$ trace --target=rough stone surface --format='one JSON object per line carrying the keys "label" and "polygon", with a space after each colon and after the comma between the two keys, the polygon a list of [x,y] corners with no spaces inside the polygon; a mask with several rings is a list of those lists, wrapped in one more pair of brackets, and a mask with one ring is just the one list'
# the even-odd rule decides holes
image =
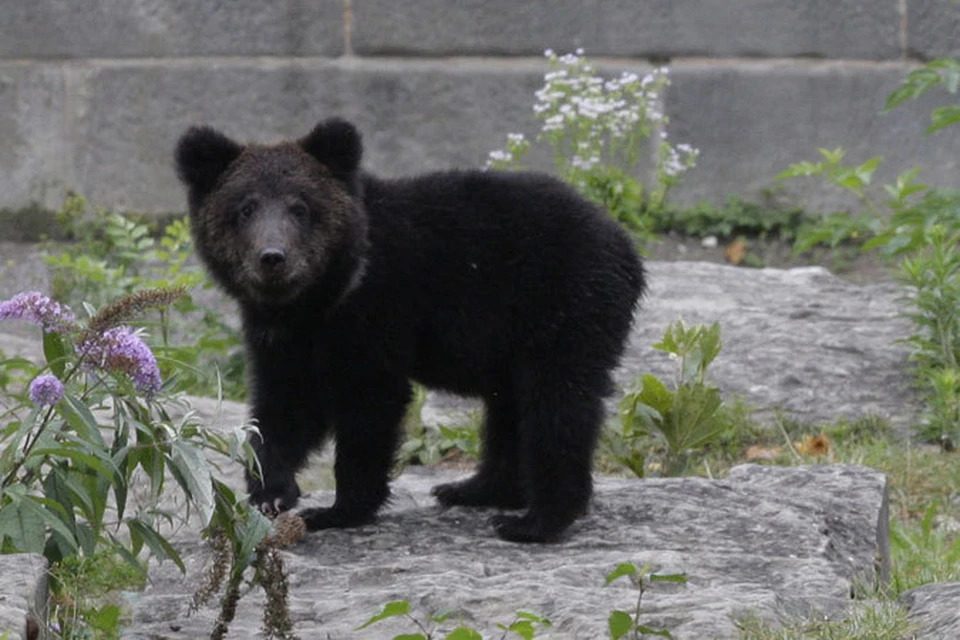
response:
{"label": "rough stone surface", "polygon": [[443,0],[417,0],[400,3],[387,0],[353,0],[353,43],[356,53],[382,55],[539,54],[547,47],[566,52],[582,46],[592,55],[668,58],[682,56],[740,57],[747,56],[780,57],[792,56],[867,59],[888,59],[900,56],[899,31],[900,18],[895,2],[866,4],[855,0],[792,3],[775,0],[741,0],[733,11],[730,4],[705,0],[614,0],[598,5],[572,0],[553,2],[514,2],[510,0],[468,0],[452,4]]}
{"label": "rough stone surface", "polygon": [[[385,175],[402,175],[446,168],[482,166],[491,150],[504,147],[507,132],[537,133],[531,106],[547,65],[537,60],[494,63],[482,60],[240,59],[110,62],[84,67],[0,65],[0,78],[9,73],[11,89],[0,96],[10,103],[9,115],[0,117],[0,128],[14,144],[0,149],[0,163],[10,170],[0,174],[0,205],[22,206],[35,201],[56,208],[69,185],[100,206],[150,213],[182,212],[185,200],[172,168],[171,145],[187,126],[209,123],[240,139],[264,141],[303,134],[319,119],[338,113],[357,122],[366,138],[366,166]],[[671,195],[679,205],[709,200],[720,204],[730,193],[757,199],[768,189],[782,189],[784,199],[812,208],[829,210],[854,204],[849,197],[812,179],[776,183],[775,176],[792,162],[818,158],[817,147],[845,147],[854,163],[879,154],[888,158],[874,180],[879,185],[918,163],[926,166],[921,178],[933,184],[957,184],[959,129],[924,137],[931,107],[939,102],[934,94],[881,115],[885,98],[908,69],[900,65],[864,67],[848,63],[740,62],[724,64],[686,61],[672,66],[673,85],[664,96],[672,139],[701,148],[699,164]],[[611,64],[604,69],[646,72],[648,65]],[[531,167],[550,168],[545,153],[531,158]]]}
{"label": "rough stone surface", "polygon": [[[654,572],[687,574],[687,586],[657,584],[644,596],[643,618],[648,625],[669,628],[677,638],[737,638],[733,618],[754,613],[770,620],[815,612],[835,613],[848,605],[853,580],[876,577],[875,561],[886,558],[886,477],[861,466],[830,466],[787,469],[749,466],[734,468],[729,479],[599,480],[592,513],[577,523],[566,541],[556,545],[515,545],[493,538],[486,522],[491,511],[457,509],[441,512],[427,492],[434,483],[450,478],[450,472],[407,472],[393,483],[396,499],[379,523],[357,529],[313,533],[283,554],[290,576],[290,602],[297,633],[303,638],[388,638],[411,629],[394,620],[358,633],[352,631],[390,599],[409,599],[418,614],[447,608],[465,623],[491,634],[495,622],[509,622],[517,608],[548,616],[555,626],[545,639],[605,638],[606,619],[612,609],[633,610],[637,596],[626,580],[604,587],[604,576],[620,562],[651,563]],[[135,606],[134,624],[123,636],[130,639],[200,637],[212,627],[216,611],[210,608],[184,619],[185,594],[197,583],[203,556],[193,541],[182,542],[191,563],[186,580],[172,567],[161,568]],[[263,600],[257,592],[241,605],[230,638],[255,638]],[[310,498],[328,504],[333,496],[327,491]]]}
{"label": "rough stone surface", "polygon": [[907,608],[909,621],[916,626],[910,637],[916,640],[939,640],[947,638],[960,638],[960,582],[928,584],[911,590],[901,595],[900,603]]}
{"label": "rough stone surface", "polygon": [[[170,149],[184,127],[199,121],[215,123],[238,137],[264,139],[301,133],[317,119],[336,113],[359,121],[369,141],[369,167],[391,174],[483,164],[489,151],[502,147],[507,132],[533,133],[532,94],[545,68],[540,53],[547,47],[563,52],[583,46],[596,63],[642,70],[648,60],[669,61],[679,82],[664,96],[675,123],[674,138],[702,148],[701,165],[676,193],[682,205],[734,195],[756,197],[788,163],[816,155],[816,146],[847,146],[855,160],[879,153],[892,159],[877,181],[918,164],[926,167],[924,179],[945,186],[957,186],[956,129],[923,138],[930,107],[943,102],[938,91],[890,115],[878,116],[886,94],[919,58],[955,53],[959,8],[947,0],[796,2],[745,0],[735,3],[704,0],[608,0],[600,10],[574,0],[551,2],[465,1],[303,0],[214,2],[90,0],[81,9],[66,0],[6,3],[0,27],[0,145],[0,209],[57,208],[68,188],[89,196],[97,205],[157,214],[183,210],[171,165]],[[785,191],[792,199],[829,209],[852,204],[811,182]]]}
{"label": "rough stone surface", "polygon": [[[909,334],[910,324],[900,316],[895,284],[853,285],[818,267],[755,270],[706,263],[648,262],[650,291],[638,313],[626,355],[615,377],[620,385],[627,388],[639,373],[651,372],[668,381],[676,375],[676,365],[665,354],[652,348],[669,324],[681,318],[688,324],[720,322],[724,348],[708,374],[729,398],[739,397],[756,410],[755,417],[770,422],[780,410],[787,416],[812,423],[870,415],[884,416],[902,428],[917,416],[917,406],[911,393],[906,350],[893,342]],[[479,405],[449,395],[431,394],[424,412],[429,424],[453,424]]]}
{"label": "rough stone surface", "polygon": [[68,161],[70,143],[68,122],[67,79],[63,69],[53,66],[0,63],[0,138],[3,142],[0,146],[0,206],[25,206],[31,202],[50,207],[59,206],[66,188],[72,183],[72,169]]}
{"label": "rough stone surface", "polygon": [[[669,324],[681,317],[687,324],[720,322],[724,349],[710,370],[711,378],[729,398],[740,397],[755,410],[756,418],[770,421],[779,410],[789,417],[808,422],[832,422],[841,417],[880,415],[905,428],[918,414],[918,405],[911,391],[907,349],[894,342],[910,334],[910,323],[900,315],[898,287],[892,283],[854,285],[819,267],[759,270],[700,262],[648,262],[650,289],[638,312],[627,352],[615,376],[619,385],[627,388],[639,373],[651,372],[666,380],[675,376],[675,364],[665,354],[652,348]],[[428,424],[457,424],[480,407],[477,403],[446,395],[430,393],[423,417]],[[35,266],[33,270],[12,265],[0,270],[0,297],[6,298],[21,290],[44,287],[41,267],[29,253],[19,254],[18,263]],[[10,355],[39,354],[39,341],[21,324],[0,325],[0,350]],[[225,314],[235,315],[235,307],[226,300],[219,303]]]}
{"label": "rough stone surface", "polygon": [[4,637],[4,633],[9,633],[9,640],[27,640],[27,617],[32,618],[42,629],[47,618],[48,583],[47,576],[47,561],[43,556],[36,554],[0,555],[0,637]]}
{"label": "rough stone surface", "polygon": [[172,166],[172,144],[188,125],[208,123],[241,140],[270,141],[281,137],[302,136],[320,119],[339,114],[356,121],[364,135],[366,167],[395,176],[441,168],[482,165],[491,149],[502,147],[514,124],[532,123],[531,98],[540,81],[543,65],[522,65],[520,69],[503,72],[490,66],[467,63],[463,66],[428,62],[406,64],[309,61],[224,62],[212,68],[204,63],[111,66],[89,73],[83,115],[77,120],[78,143],[73,147],[77,178],[89,200],[118,208],[149,212],[183,211],[186,203]]}
{"label": "rough stone surface", "polygon": [[194,2],[190,0],[140,0],[136,2],[105,0],[84,3],[80,11],[77,3],[64,0],[38,0],[30,2],[4,2],[4,18],[0,25],[0,58],[86,58],[231,55],[337,55],[343,50],[344,4],[339,0],[283,0],[266,3],[249,0]]}
{"label": "rough stone surface", "polygon": [[907,4],[907,34],[908,54],[926,60],[945,56],[954,57],[960,56],[960,41],[956,36],[960,27],[960,7],[950,0],[910,0]]}
{"label": "rough stone surface", "polygon": [[882,113],[887,95],[898,86],[906,71],[900,67],[865,67],[820,63],[784,63],[762,62],[727,65],[692,62],[676,64],[671,69],[672,85],[666,93],[666,112],[670,119],[670,135],[674,141],[690,143],[702,151],[696,168],[684,175],[682,184],[670,194],[676,203],[692,204],[705,199],[720,204],[726,195],[734,193],[757,199],[765,189],[784,189],[783,196],[812,210],[831,210],[840,206],[857,206],[851,197],[815,178],[776,183],[775,176],[796,161],[820,159],[817,149],[842,147],[848,151],[847,162],[860,163],[875,155],[885,156],[885,162],[874,178],[875,186],[894,181],[896,175],[918,165],[923,165],[922,180],[929,184],[956,185],[959,166],[956,148],[960,141],[960,129],[947,129],[934,136],[924,136],[931,108],[942,103],[942,97],[931,94],[889,113]]}

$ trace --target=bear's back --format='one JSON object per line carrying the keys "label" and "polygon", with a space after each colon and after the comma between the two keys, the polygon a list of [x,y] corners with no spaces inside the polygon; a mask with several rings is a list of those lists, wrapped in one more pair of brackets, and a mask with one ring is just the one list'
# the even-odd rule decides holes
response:
{"label": "bear's back", "polygon": [[370,238],[366,271],[360,288],[345,302],[343,326],[356,327],[358,337],[390,336],[381,342],[396,347],[393,357],[413,362],[414,376],[429,384],[461,392],[494,374],[503,363],[540,349],[578,349],[587,344],[615,360],[620,345],[631,321],[633,309],[644,285],[642,267],[632,240],[615,221],[559,180],[541,174],[467,171],[430,174],[412,179],[386,180],[366,176],[363,188]]}

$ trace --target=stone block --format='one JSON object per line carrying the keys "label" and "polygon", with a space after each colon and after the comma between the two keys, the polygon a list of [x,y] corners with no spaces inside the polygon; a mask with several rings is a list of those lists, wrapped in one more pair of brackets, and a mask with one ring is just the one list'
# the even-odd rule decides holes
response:
{"label": "stone block", "polygon": [[0,63],[0,175],[0,208],[18,210],[37,204],[47,207],[58,207],[72,178],[72,172],[68,162],[70,140],[67,113],[68,77],[58,66],[24,63]]}
{"label": "stone block", "polygon": [[240,140],[268,141],[306,133],[318,118],[342,111],[341,74],[328,61],[236,61],[216,62],[108,64],[90,72],[86,80],[85,99],[78,116],[71,162],[76,168],[76,189],[97,205],[121,210],[156,213],[185,211],[186,201],[173,167],[173,149],[180,135],[192,124],[209,124]]}
{"label": "stone block", "polygon": [[[392,483],[394,500],[376,525],[312,533],[282,554],[289,573],[289,600],[296,633],[303,638],[344,637],[385,640],[415,629],[404,619],[389,620],[357,632],[358,627],[390,600],[407,599],[417,619],[442,609],[453,612],[443,630],[461,623],[497,638],[496,623],[509,624],[518,609],[545,615],[555,625],[543,636],[560,640],[608,637],[607,619],[613,609],[634,611],[638,593],[626,578],[604,586],[604,577],[623,561],[663,574],[683,573],[687,584],[656,583],[643,594],[643,624],[669,630],[677,639],[738,638],[735,619],[752,614],[774,622],[798,616],[838,615],[851,604],[850,593],[855,581],[882,579],[876,567],[887,559],[887,484],[884,474],[849,464],[782,469],[752,465],[733,468],[728,479],[680,478],[636,480],[598,478],[591,513],[572,526],[569,538],[556,545],[517,545],[496,539],[488,524],[494,509],[437,509],[429,488],[457,474],[425,468],[409,469]],[[136,603],[132,623],[123,637],[135,640],[205,637],[213,626],[217,607],[208,607],[185,619],[182,613],[204,561],[210,557],[193,538],[177,544],[189,569],[187,579],[170,565],[153,568],[150,587]],[[240,604],[230,637],[254,638],[261,623],[263,598],[256,589]],[[311,505],[331,503],[332,492],[317,492],[304,500]]]}
{"label": "stone block", "polygon": [[927,584],[905,592],[900,599],[900,603],[907,608],[909,621],[914,625],[911,637],[917,640],[935,640],[960,637],[960,582],[948,582]]}
{"label": "stone block", "polygon": [[483,165],[489,151],[504,146],[507,132],[534,126],[532,111],[533,92],[540,84],[544,64],[524,65],[504,71],[483,63],[452,65],[436,62],[403,63],[352,61],[222,61],[215,64],[166,62],[106,65],[89,73],[71,161],[76,168],[77,189],[98,205],[150,213],[182,211],[186,202],[172,167],[172,151],[179,135],[191,124],[208,123],[241,140],[265,141],[304,134],[320,119],[337,114],[356,122],[366,138],[365,166],[388,175],[403,175],[433,169]]}
{"label": "stone block", "polygon": [[795,56],[825,58],[886,59],[900,57],[899,29],[900,19],[896,3],[864,3],[857,0],[840,0],[833,2],[784,2],[780,0],[744,0],[735,3],[706,0],[609,0],[599,3],[565,0],[553,2],[518,2],[511,0],[466,0],[453,3],[442,0],[412,0],[400,3],[389,0],[353,0],[353,48],[360,54],[394,55],[537,55],[549,47],[563,53],[582,46],[591,55],[667,58],[685,56],[738,57],[780,57]]}
{"label": "stone block", "polygon": [[99,58],[161,56],[308,55],[337,55],[343,51],[344,0],[282,0],[275,2],[243,0],[196,2],[189,0],[143,0],[136,2],[107,0],[79,3],[68,0],[34,0],[29,2],[5,2],[0,27],[0,58]]}
{"label": "stone block", "polygon": [[36,634],[46,627],[48,608],[47,560],[39,554],[10,554],[0,556],[0,638],[9,634],[9,640],[27,640],[46,636]]}
{"label": "stone block", "polygon": [[960,31],[960,6],[950,0],[907,0],[907,55],[925,60],[946,56],[955,57],[960,56],[960,40],[957,36]]}
{"label": "stone block", "polygon": [[877,154],[887,159],[874,178],[874,184],[883,184],[909,168],[923,165],[922,182],[957,187],[960,165],[956,151],[960,142],[960,130],[952,128],[930,136],[923,135],[937,96],[927,96],[884,114],[885,97],[898,86],[907,71],[907,66],[788,62],[747,62],[724,64],[691,62],[674,65],[671,70],[672,84],[666,95],[666,112],[670,119],[670,137],[676,142],[686,142],[701,150],[697,168],[684,175],[682,185],[672,193],[675,202],[691,204],[704,200],[720,203],[729,194],[758,198],[764,190],[783,188],[790,199],[814,210],[830,210],[855,204],[850,198],[812,178],[779,183],[773,178],[795,161],[819,159],[818,148],[845,148],[850,162],[862,162]]}

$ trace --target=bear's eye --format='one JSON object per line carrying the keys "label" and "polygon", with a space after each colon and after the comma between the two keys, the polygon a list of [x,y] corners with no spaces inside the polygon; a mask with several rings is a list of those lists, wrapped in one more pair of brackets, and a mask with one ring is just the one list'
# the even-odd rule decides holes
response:
{"label": "bear's eye", "polygon": [[240,220],[245,220],[251,217],[255,210],[255,204],[252,202],[247,202],[242,204],[238,210],[237,214]]}
{"label": "bear's eye", "polygon": [[304,203],[300,202],[295,202],[289,206],[289,211],[291,215],[298,219],[302,219],[306,218],[309,212],[307,207]]}

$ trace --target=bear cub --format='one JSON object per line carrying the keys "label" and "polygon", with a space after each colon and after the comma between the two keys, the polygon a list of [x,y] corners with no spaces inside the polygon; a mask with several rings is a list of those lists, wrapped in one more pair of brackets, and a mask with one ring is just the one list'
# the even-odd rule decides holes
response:
{"label": "bear cub", "polygon": [[624,349],[636,305],[645,288],[644,271],[633,242],[614,220],[560,181],[542,174],[487,171],[451,171],[404,179],[381,179],[361,169],[362,142],[356,127],[342,119],[328,119],[300,139],[269,145],[241,144],[208,127],[191,127],[178,142],[175,165],[187,192],[191,225],[198,253],[213,278],[239,305],[249,366],[251,411],[260,431],[251,439],[263,473],[246,478],[252,504],[273,513],[294,508],[300,494],[294,474],[329,435],[336,442],[334,505],[300,513],[310,530],[370,523],[389,496],[388,479],[401,435],[401,422],[411,396],[411,380],[432,388],[481,399],[485,405],[482,459],[473,477],[433,488],[440,504],[521,509],[523,513],[495,515],[493,525],[500,538],[521,542],[555,541],[586,509],[592,492],[591,462],[604,415],[603,398],[613,390],[611,375]]}

